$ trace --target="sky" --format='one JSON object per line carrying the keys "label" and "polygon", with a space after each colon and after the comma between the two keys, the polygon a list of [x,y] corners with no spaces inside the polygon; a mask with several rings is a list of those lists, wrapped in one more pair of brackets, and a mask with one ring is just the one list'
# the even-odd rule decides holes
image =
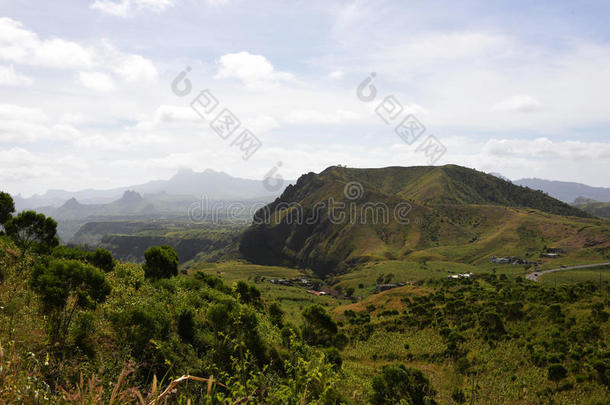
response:
{"label": "sky", "polygon": [[212,169],[243,178],[262,179],[270,174],[290,179],[337,164],[353,167],[372,167],[457,164],[514,178],[534,177],[610,187],[610,4],[606,1],[352,1],[140,0],[0,0],[0,189],[25,196],[53,189],[109,188],[168,178],[180,169]]}

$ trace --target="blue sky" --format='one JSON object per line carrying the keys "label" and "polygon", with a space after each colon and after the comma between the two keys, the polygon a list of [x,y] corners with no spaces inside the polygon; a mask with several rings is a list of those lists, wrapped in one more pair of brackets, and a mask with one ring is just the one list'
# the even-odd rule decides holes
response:
{"label": "blue sky", "polygon": [[[10,192],[27,195],[53,188],[75,189],[114,187],[170,177],[178,168],[215,169],[240,177],[261,178],[281,161],[280,175],[291,178],[335,164],[362,167],[456,163],[488,172],[499,172],[511,178],[538,177],[610,187],[610,29],[607,24],[610,5],[603,1],[460,1],[382,1],[90,0],[44,2],[31,0],[0,0],[0,184]],[[261,140],[262,147],[246,161],[230,139],[224,141],[190,107],[191,100],[206,88]],[[401,117],[412,113],[427,129],[412,146],[403,142],[394,131],[397,120],[387,125],[374,111],[381,101],[391,94],[403,107]],[[378,97],[368,104],[356,98],[356,87],[373,71]],[[193,92],[181,98],[171,91],[172,80],[189,65]],[[434,162],[417,148],[433,134],[447,151]]]}

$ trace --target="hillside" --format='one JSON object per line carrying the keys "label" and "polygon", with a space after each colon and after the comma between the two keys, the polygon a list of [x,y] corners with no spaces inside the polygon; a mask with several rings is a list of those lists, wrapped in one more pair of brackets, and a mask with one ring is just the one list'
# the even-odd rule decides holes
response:
{"label": "hillside", "polygon": [[610,219],[610,202],[586,201],[588,202],[578,203],[578,198],[575,202],[575,206],[584,211],[592,215],[599,217]]}
{"label": "hillside", "polygon": [[[418,260],[433,259],[476,263],[487,260],[493,255],[521,255],[537,259],[546,246],[561,246],[572,252],[588,249],[594,257],[607,255],[610,242],[607,223],[589,218],[589,214],[537,191],[515,185],[494,176],[459,166],[450,165],[439,167],[393,167],[378,169],[359,169],[331,167],[318,174],[310,173],[301,177],[294,186],[287,187],[281,197],[256,213],[253,225],[244,232],[240,244],[240,251],[248,259],[259,264],[293,265],[311,268],[319,274],[344,271],[360,263],[375,260],[400,259]],[[335,220],[332,211],[342,207],[343,220]],[[358,195],[349,195],[355,189]]]}

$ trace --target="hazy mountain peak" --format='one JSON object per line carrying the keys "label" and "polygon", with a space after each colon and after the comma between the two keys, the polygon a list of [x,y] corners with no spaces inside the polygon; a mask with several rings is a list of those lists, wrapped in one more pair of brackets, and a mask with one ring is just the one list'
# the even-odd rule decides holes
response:
{"label": "hazy mountain peak", "polygon": [[143,201],[143,199],[141,195],[137,192],[132,190],[126,190],[120,200],[120,201],[125,202],[138,202]]}
{"label": "hazy mountain peak", "polygon": [[63,204],[60,208],[63,209],[74,209],[82,207],[83,205],[79,203],[77,199],[73,197],[72,197]]}

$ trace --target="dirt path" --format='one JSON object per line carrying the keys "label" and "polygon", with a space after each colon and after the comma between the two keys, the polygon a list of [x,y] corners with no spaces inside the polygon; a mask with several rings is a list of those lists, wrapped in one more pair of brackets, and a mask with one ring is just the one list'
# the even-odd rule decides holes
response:
{"label": "dirt path", "polygon": [[558,268],[551,269],[539,271],[527,274],[526,277],[528,280],[537,281],[539,277],[545,274],[553,272],[566,270],[577,269],[587,268],[600,266],[605,265],[610,265],[610,262],[603,263],[599,263],[583,265],[571,266],[562,267]]}

